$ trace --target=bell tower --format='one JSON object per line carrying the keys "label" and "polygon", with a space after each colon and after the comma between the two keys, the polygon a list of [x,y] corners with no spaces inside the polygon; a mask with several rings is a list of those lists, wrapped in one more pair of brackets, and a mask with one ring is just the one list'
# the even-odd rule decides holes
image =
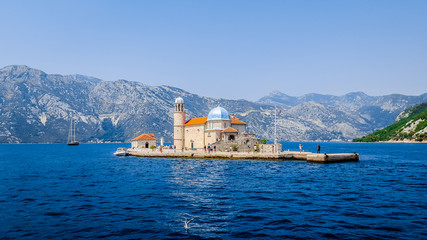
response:
{"label": "bell tower", "polygon": [[184,133],[185,117],[184,100],[180,97],[179,97],[175,99],[175,104],[174,102],[175,107],[174,114],[174,144],[176,148],[176,149],[183,150],[184,148]]}

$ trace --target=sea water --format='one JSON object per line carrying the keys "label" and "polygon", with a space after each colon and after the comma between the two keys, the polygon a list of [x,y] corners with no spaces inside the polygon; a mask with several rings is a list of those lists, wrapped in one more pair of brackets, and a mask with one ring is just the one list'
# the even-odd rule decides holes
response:
{"label": "sea water", "polygon": [[[345,239],[427,239],[427,144],[357,143],[320,143],[322,152],[359,152],[360,162],[325,164],[318,164],[301,161],[274,161],[117,157],[112,154],[119,147],[129,147],[129,144],[83,144],[76,146],[61,144],[44,145],[40,144],[0,145],[0,238],[5,239],[178,239],[324,239],[328,238]],[[318,143],[302,143],[304,151],[316,152]],[[299,143],[283,143],[283,149],[298,150]],[[187,231],[184,227],[184,220],[194,218]]]}

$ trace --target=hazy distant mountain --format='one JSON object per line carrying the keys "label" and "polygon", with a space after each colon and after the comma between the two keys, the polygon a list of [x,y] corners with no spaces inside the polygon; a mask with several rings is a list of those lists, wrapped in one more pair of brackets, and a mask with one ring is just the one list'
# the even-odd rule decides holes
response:
{"label": "hazy distant mountain", "polygon": [[249,124],[247,128],[261,138],[274,139],[274,104],[279,104],[281,111],[277,119],[277,134],[279,139],[287,141],[320,140],[347,140],[362,136],[376,129],[390,124],[402,110],[411,105],[425,101],[427,94],[417,97],[394,95],[378,97],[371,97],[361,93],[352,93],[342,96],[310,94],[302,97],[291,97],[277,92],[263,98],[257,103],[241,100],[214,99],[193,94],[178,88],[166,86],[147,86],[142,83],[123,80],[111,81],[103,81],[99,79],[80,75],[69,75],[47,74],[41,71],[24,66],[8,66],[0,70],[0,143],[42,143],[65,142],[71,118],[77,120],[77,137],[79,141],[127,141],[142,133],[155,133],[157,137],[163,136],[167,142],[173,139],[173,103],[175,98],[179,96],[183,97],[186,105],[187,117],[195,117],[206,116],[211,108],[219,104]]}
{"label": "hazy distant mountain", "polygon": [[394,94],[382,96],[369,96],[362,92],[354,92],[339,96],[315,94],[308,94],[298,97],[293,97],[276,91],[258,100],[258,103],[274,105],[287,109],[298,105],[305,102],[313,102],[328,106],[347,113],[354,117],[364,119],[369,125],[369,127],[377,128],[381,128],[392,123],[398,115],[402,111],[410,106],[427,101],[427,92],[419,96],[409,96],[398,94]]}

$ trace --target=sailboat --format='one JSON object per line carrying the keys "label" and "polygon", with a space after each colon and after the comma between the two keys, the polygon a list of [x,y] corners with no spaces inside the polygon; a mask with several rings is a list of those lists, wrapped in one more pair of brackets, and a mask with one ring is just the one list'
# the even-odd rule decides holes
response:
{"label": "sailboat", "polygon": [[75,122],[74,125],[74,129],[73,126],[73,121],[71,118],[70,128],[69,130],[67,144],[70,145],[79,145],[79,143],[80,142],[76,141],[75,132]]}

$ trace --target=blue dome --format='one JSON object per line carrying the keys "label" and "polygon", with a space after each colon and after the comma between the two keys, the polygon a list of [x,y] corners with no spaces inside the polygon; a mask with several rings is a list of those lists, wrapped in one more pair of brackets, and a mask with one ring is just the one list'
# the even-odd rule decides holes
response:
{"label": "blue dome", "polygon": [[214,108],[209,112],[208,116],[207,121],[214,120],[227,120],[231,121],[230,116],[228,112],[228,111],[223,108],[219,106],[215,108]]}

